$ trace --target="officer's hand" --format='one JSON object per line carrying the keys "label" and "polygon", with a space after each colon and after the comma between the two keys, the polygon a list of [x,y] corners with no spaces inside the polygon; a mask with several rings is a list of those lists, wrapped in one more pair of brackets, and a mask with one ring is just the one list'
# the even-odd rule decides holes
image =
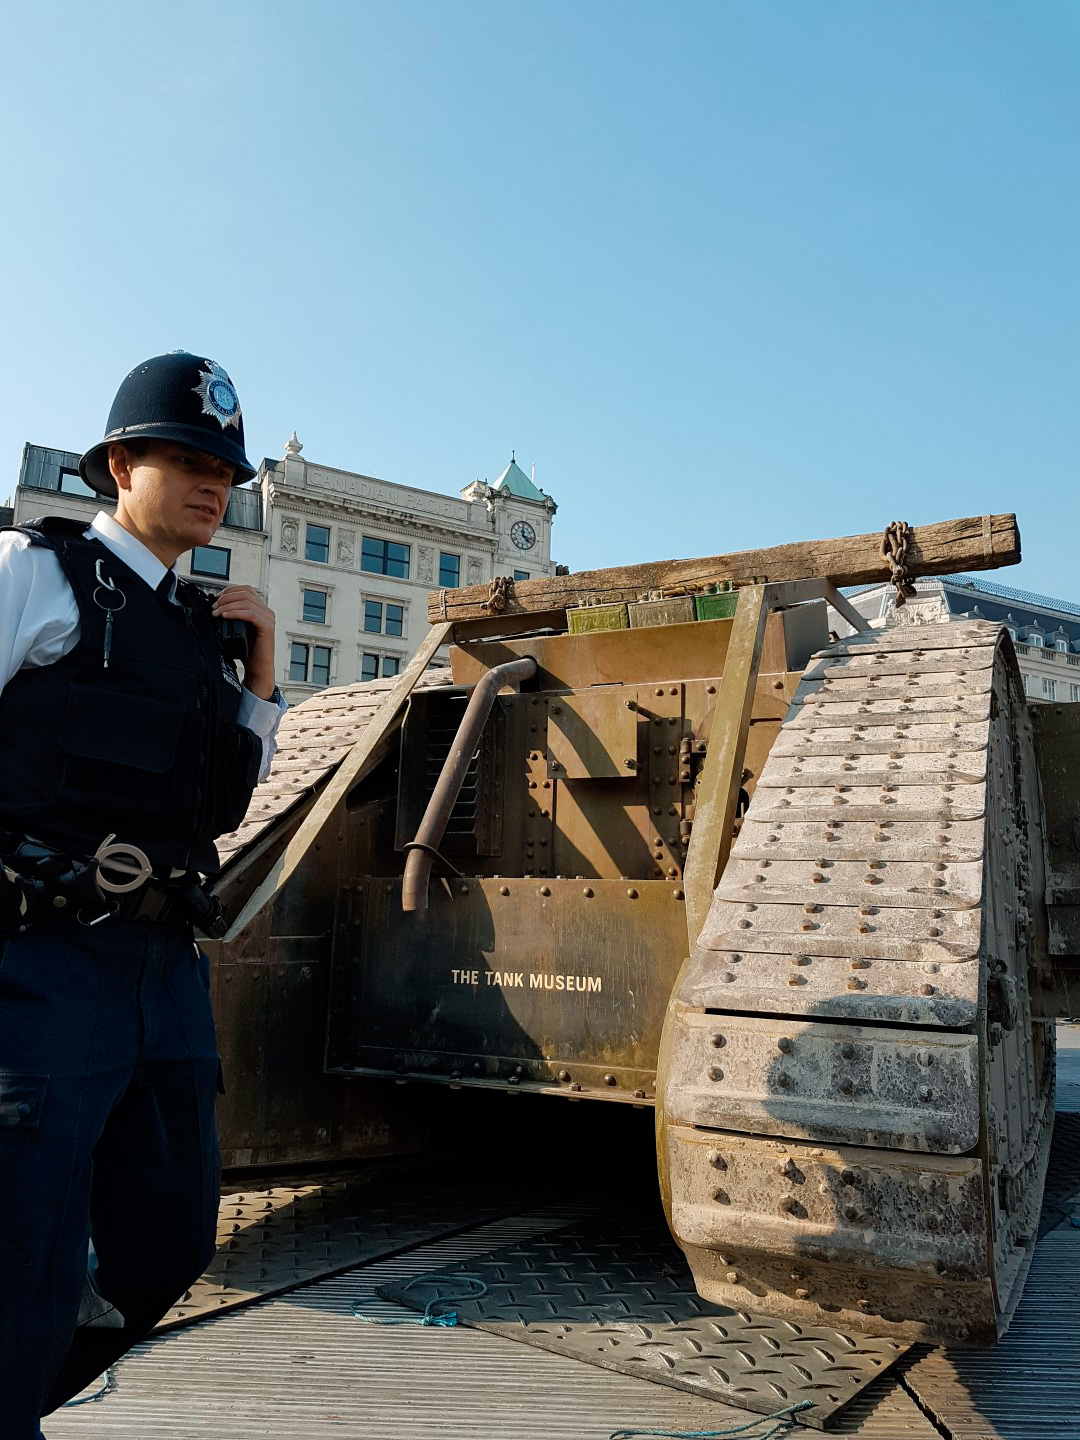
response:
{"label": "officer's hand", "polygon": [[245,621],[255,629],[256,637],[244,666],[244,682],[247,689],[260,698],[269,700],[275,688],[274,655],[275,616],[253,587],[246,585],[229,585],[217,597],[213,606],[213,615],[220,618]]}

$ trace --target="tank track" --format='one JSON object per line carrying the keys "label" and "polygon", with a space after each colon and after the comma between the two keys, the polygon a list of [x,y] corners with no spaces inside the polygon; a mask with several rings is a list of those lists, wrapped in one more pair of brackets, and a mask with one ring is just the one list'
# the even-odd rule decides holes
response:
{"label": "tank track", "polygon": [[983,622],[956,622],[935,627],[897,627],[841,641],[816,655],[799,685],[698,939],[677,983],[665,1025],[658,1077],[658,1161],[668,1218],[704,1297],[731,1307],[911,1339],[991,1341],[1003,1330],[1020,1293],[1036,1231],[1053,1118],[1054,1036],[1052,1023],[1031,1020],[1027,992],[1031,874],[1026,807],[1030,770],[1020,679],[1006,632]]}

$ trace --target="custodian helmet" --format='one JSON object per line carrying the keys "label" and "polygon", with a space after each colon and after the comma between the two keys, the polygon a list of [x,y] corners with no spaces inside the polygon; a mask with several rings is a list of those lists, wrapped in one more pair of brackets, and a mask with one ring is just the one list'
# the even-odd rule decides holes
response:
{"label": "custodian helmet", "polygon": [[100,494],[116,497],[116,486],[108,466],[108,445],[138,438],[179,442],[222,459],[236,467],[236,480],[248,480],[257,472],[245,455],[242,414],[236,391],[226,371],[215,362],[181,350],[152,358],[135,367],[122,382],[110,410],[104,439],[81,456],[79,471],[85,482]]}

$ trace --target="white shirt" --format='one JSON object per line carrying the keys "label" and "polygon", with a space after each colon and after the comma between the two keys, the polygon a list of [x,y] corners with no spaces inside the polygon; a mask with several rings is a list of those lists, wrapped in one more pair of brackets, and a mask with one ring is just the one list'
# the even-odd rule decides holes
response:
{"label": "white shirt", "polygon": [[[70,652],[79,641],[80,627],[78,605],[55,552],[46,547],[32,544],[26,536],[15,531],[0,533],[0,691],[20,669],[48,666]],[[85,533],[99,541],[155,590],[168,571],[164,564],[107,512],[99,511]],[[276,732],[287,703],[262,700],[244,687],[236,719],[262,741],[262,761],[259,779],[266,779],[276,747]]]}

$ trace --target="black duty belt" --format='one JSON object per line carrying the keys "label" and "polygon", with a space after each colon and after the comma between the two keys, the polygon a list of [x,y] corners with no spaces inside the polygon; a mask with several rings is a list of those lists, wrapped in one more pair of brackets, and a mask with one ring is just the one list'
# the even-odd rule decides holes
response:
{"label": "black duty belt", "polygon": [[157,923],[193,923],[203,934],[216,939],[226,930],[219,900],[193,871],[178,875],[157,873],[140,847],[117,840],[110,834],[91,856],[73,856],[34,839],[0,832],[0,860],[18,876],[28,900],[26,923],[78,923],[89,926],[109,919],[126,920],[144,919]]}

